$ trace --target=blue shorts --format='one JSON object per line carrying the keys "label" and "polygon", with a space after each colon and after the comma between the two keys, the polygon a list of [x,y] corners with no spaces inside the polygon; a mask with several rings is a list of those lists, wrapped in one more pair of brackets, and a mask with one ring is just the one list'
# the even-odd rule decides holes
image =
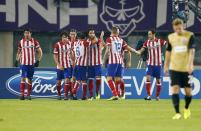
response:
{"label": "blue shorts", "polygon": [[160,79],[161,75],[161,66],[157,66],[147,65],[146,71],[146,75],[149,75],[158,79]]}
{"label": "blue shorts", "polygon": [[56,69],[57,73],[57,80],[61,80],[63,79],[70,78],[68,79],[72,78],[72,70],[71,72],[72,68],[64,68],[64,70]]}
{"label": "blue shorts", "polygon": [[101,65],[97,65],[93,66],[88,66],[88,78],[96,78],[97,76],[101,76],[102,74]]}
{"label": "blue shorts", "polygon": [[108,64],[107,67],[107,76],[116,77],[122,77],[123,75],[123,69],[122,64]]}
{"label": "blue shorts", "polygon": [[34,71],[34,65],[20,65],[20,70],[22,79],[23,78],[27,78],[31,80],[33,79]]}
{"label": "blue shorts", "polygon": [[77,80],[86,81],[87,79],[87,66],[75,66],[74,70],[73,71],[73,75],[76,79]]}

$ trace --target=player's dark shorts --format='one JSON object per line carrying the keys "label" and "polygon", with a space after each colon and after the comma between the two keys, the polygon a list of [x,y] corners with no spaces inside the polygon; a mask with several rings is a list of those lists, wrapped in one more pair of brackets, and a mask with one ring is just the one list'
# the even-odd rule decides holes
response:
{"label": "player's dark shorts", "polygon": [[96,65],[92,66],[88,66],[88,78],[96,78],[97,76],[101,76],[102,74],[101,65]]}
{"label": "player's dark shorts", "polygon": [[20,70],[22,79],[23,78],[27,78],[31,80],[33,79],[34,71],[34,65],[20,65]]}
{"label": "player's dark shorts", "polygon": [[122,77],[123,75],[123,69],[122,64],[108,64],[107,67],[107,76],[116,77]]}
{"label": "player's dark shorts", "polygon": [[157,66],[147,65],[146,71],[146,75],[149,75],[158,79],[160,79],[161,75],[161,66]]}
{"label": "player's dark shorts", "polygon": [[87,66],[75,66],[74,70],[73,71],[73,75],[76,79],[77,80],[86,81],[87,77]]}
{"label": "player's dark shorts", "polygon": [[61,80],[63,79],[70,78],[68,79],[72,78],[72,70],[71,72],[72,68],[64,68],[64,70],[56,69],[57,73],[57,80]]}
{"label": "player's dark shorts", "polygon": [[191,88],[191,84],[189,82],[190,78],[189,80],[189,73],[187,72],[182,72],[170,70],[170,76],[171,82],[171,86],[178,85],[180,86],[180,88],[188,87]]}

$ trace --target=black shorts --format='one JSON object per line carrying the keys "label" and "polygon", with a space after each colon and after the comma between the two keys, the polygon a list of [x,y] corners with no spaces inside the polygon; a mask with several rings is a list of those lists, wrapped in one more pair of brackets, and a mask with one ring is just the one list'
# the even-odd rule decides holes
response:
{"label": "black shorts", "polygon": [[170,76],[171,82],[171,86],[178,85],[181,87],[179,88],[185,88],[183,87],[191,88],[191,84],[189,82],[189,73],[187,72],[182,72],[170,70]]}

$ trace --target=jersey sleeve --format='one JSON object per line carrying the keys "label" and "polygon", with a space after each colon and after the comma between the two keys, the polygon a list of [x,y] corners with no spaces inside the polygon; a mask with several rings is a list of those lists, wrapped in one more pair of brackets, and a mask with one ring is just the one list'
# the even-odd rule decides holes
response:
{"label": "jersey sleeve", "polygon": [[170,52],[171,52],[172,48],[171,43],[170,44],[169,39],[166,45],[166,50]]}
{"label": "jersey sleeve", "polygon": [[53,48],[53,54],[58,54],[59,52],[57,43],[56,43]]}
{"label": "jersey sleeve", "polygon": [[106,40],[106,46],[111,46],[111,40],[112,39],[108,38]]}
{"label": "jersey sleeve", "polygon": [[18,49],[22,49],[21,42],[18,42]]}
{"label": "jersey sleeve", "polygon": [[98,39],[98,43],[97,43],[99,47],[102,43],[102,40],[100,39]]}
{"label": "jersey sleeve", "polygon": [[167,41],[162,39],[160,39],[160,42],[161,46],[165,46],[167,43]]}
{"label": "jersey sleeve", "polygon": [[40,46],[40,45],[38,41],[36,40],[34,40],[35,47],[36,49],[41,47]]}
{"label": "jersey sleeve", "polygon": [[190,38],[188,48],[189,49],[195,48],[196,46],[195,40],[195,36],[193,34]]}
{"label": "jersey sleeve", "polygon": [[147,41],[145,41],[142,47],[145,48],[147,48]]}

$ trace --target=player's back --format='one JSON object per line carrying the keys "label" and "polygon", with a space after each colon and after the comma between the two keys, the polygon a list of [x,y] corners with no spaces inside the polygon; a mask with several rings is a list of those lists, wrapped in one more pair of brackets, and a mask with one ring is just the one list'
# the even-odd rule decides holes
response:
{"label": "player's back", "polygon": [[108,39],[107,37],[106,44],[109,48],[109,64],[121,64],[123,63],[122,54],[122,49],[124,49],[127,45],[127,43],[121,38],[117,36],[110,36]]}

